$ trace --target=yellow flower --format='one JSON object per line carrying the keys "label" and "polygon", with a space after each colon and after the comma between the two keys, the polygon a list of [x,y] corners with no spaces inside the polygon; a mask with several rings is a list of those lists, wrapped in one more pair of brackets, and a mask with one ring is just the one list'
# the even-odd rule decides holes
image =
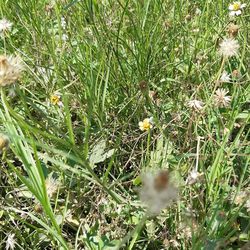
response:
{"label": "yellow flower", "polygon": [[139,122],[139,129],[142,131],[147,131],[153,127],[153,126],[152,122],[153,124],[152,118],[148,118],[144,119],[145,120]]}
{"label": "yellow flower", "polygon": [[235,11],[239,10],[241,6],[239,2],[233,3],[233,6],[232,7],[234,11]]}
{"label": "yellow flower", "polygon": [[62,102],[61,101],[61,97],[59,95],[53,94],[52,96],[51,94],[50,101],[53,105],[63,106]]}

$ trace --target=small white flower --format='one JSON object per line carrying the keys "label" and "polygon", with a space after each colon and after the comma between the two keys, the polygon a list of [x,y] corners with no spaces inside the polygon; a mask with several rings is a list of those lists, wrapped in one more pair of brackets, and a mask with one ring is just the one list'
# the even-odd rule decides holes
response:
{"label": "small white flower", "polygon": [[179,249],[180,245],[180,244],[177,240],[173,239],[172,239],[169,241],[174,249]]}
{"label": "small white flower", "polygon": [[176,199],[178,196],[178,190],[176,186],[171,181],[169,173],[167,171],[161,170],[162,171],[150,172],[144,173],[142,176],[142,187],[140,191],[140,197],[141,201],[145,203],[145,204],[148,208],[149,213],[153,214],[151,215],[156,215],[160,213],[162,209],[163,209],[168,205],[170,204],[172,200]]}
{"label": "small white flower", "polygon": [[240,46],[238,42],[238,41],[232,38],[225,38],[221,43],[220,45],[219,52],[220,55],[226,57],[226,58],[229,57],[235,56],[238,52]]}
{"label": "small white flower", "polygon": [[9,146],[10,142],[9,137],[5,135],[0,133],[0,155],[4,149],[5,151]]}
{"label": "small white flower", "polygon": [[1,55],[0,58],[0,86],[4,87],[5,86],[9,86],[11,85],[19,79],[24,68],[23,63],[20,57],[18,56],[9,56]]}
{"label": "small white flower", "polygon": [[232,16],[238,16],[242,14],[242,9],[246,7],[246,4],[241,4],[241,2],[234,2],[234,3],[229,5],[229,9],[230,11],[229,15]]}
{"label": "small white flower", "polygon": [[202,101],[196,100],[191,100],[189,101],[188,101],[187,105],[188,107],[193,109],[197,111],[199,111],[203,109],[204,103]]}
{"label": "small white flower", "polygon": [[6,242],[6,246],[5,249],[8,250],[10,249],[11,250],[15,249],[15,244],[16,242],[14,238],[15,234],[9,234]]}
{"label": "small white flower", "polygon": [[229,96],[227,96],[228,91],[224,90],[226,89],[220,88],[222,89],[217,89],[215,93],[214,98],[215,104],[219,107],[227,107],[231,101],[231,97]]}
{"label": "small white flower", "polygon": [[228,25],[228,29],[227,30],[231,38],[232,37],[236,37],[239,31],[240,27],[240,26],[233,23],[231,23]]}
{"label": "small white flower", "polygon": [[0,32],[5,32],[11,30],[11,28],[13,24],[11,22],[4,18],[5,19],[1,19],[0,22]]}
{"label": "small white flower", "polygon": [[221,76],[220,81],[220,82],[225,83],[226,82],[230,82],[231,78],[230,80],[230,75],[225,71],[224,71]]}

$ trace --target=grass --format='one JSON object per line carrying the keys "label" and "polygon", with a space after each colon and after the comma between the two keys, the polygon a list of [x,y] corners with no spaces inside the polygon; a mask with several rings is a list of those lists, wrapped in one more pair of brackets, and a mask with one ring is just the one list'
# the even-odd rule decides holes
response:
{"label": "grass", "polygon": [[[0,117],[0,130],[10,138],[10,146],[2,151],[0,173],[0,249],[7,249],[7,241],[15,242],[15,249],[246,249],[250,240],[249,207],[249,155],[250,151],[249,142],[249,61],[250,57],[249,38],[249,4],[240,17],[229,18],[228,1],[194,1],[120,0],[114,1],[78,0],[36,1],[32,0],[18,1],[0,0],[0,18],[6,18],[13,23],[12,29],[1,36],[0,43],[1,54],[20,55],[25,63],[25,69],[20,80],[15,85],[1,88]],[[175,180],[179,187],[179,199],[156,216],[149,216],[139,199],[138,192],[141,173],[150,169],[167,169],[175,175]],[[220,42],[229,35],[227,29],[230,22],[240,25],[240,29],[236,38],[240,45],[238,54],[228,59],[222,58],[218,52]],[[228,107],[216,107],[213,95],[218,88],[225,88],[232,99]],[[148,117],[154,117],[154,127],[145,133],[139,130],[138,123]],[[194,99],[200,100],[205,104],[201,113],[189,108],[187,102]],[[193,168],[203,176],[192,184],[188,182]],[[224,83],[219,82],[223,70],[231,74],[231,81]],[[53,94],[59,97],[62,105],[52,104],[50,99]],[[48,187],[48,180],[53,177],[56,189],[52,191]],[[235,70],[240,73],[234,78]]]}

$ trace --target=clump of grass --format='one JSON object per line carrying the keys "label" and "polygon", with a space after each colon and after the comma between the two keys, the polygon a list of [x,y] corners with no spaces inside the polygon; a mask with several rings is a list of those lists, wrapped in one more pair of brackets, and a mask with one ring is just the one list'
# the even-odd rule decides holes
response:
{"label": "clump of grass", "polygon": [[1,92],[0,115],[0,149],[1,153],[0,182],[0,249],[204,249],[222,249],[247,248],[250,238],[249,219],[249,152],[249,51],[248,36],[249,6],[239,2],[177,1],[37,1],[8,1],[1,5],[0,28],[0,84]]}

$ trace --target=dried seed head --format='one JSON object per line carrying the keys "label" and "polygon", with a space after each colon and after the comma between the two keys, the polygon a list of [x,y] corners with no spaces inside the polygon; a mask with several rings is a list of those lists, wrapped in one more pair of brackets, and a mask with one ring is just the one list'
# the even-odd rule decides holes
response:
{"label": "dried seed head", "polygon": [[17,57],[1,55],[0,58],[0,86],[4,87],[5,86],[13,84],[13,83],[19,79],[24,68],[21,60],[20,57],[16,56]]}
{"label": "dried seed head", "polygon": [[158,93],[155,91],[149,91],[149,96],[152,101],[154,101],[158,99]]}
{"label": "dried seed head", "polygon": [[0,152],[2,152],[2,150],[7,149],[9,146],[9,139],[6,135],[0,134]]}
{"label": "dried seed head", "polygon": [[228,27],[228,33],[230,37],[236,37],[237,35],[239,30],[239,26],[232,23],[230,23]]}
{"label": "dried seed head", "polygon": [[161,101],[161,100],[158,95],[158,92],[156,91],[149,91],[149,97],[152,101],[153,102],[158,106],[160,105]]}
{"label": "dried seed head", "polygon": [[144,80],[143,80],[139,82],[139,87],[142,92],[144,92],[148,90],[148,83]]}
{"label": "dried seed head", "polygon": [[228,107],[231,101],[231,96],[227,96],[228,91],[224,90],[226,89],[221,88],[219,89],[217,89],[214,96],[214,101],[216,105],[216,106],[221,107]]}
{"label": "dried seed head", "polygon": [[167,29],[171,28],[172,24],[170,21],[166,20],[164,23],[164,27]]}
{"label": "dried seed head", "polygon": [[1,19],[0,22],[0,33],[4,34],[3,33],[11,30],[12,24],[11,22],[4,18],[5,19]]}
{"label": "dried seed head", "polygon": [[43,210],[41,204],[40,203],[36,203],[34,206],[34,211],[38,213],[42,213]]}
{"label": "dried seed head", "polygon": [[232,77],[236,78],[240,78],[241,76],[241,74],[239,70],[236,69],[232,71]]}
{"label": "dried seed head", "polygon": [[201,111],[203,109],[204,105],[205,104],[201,101],[197,100],[192,100],[188,101],[187,105],[190,109],[191,108],[196,111]]}
{"label": "dried seed head", "polygon": [[53,10],[54,6],[51,4],[46,4],[45,7],[45,11],[50,14],[51,14],[51,13]]}
{"label": "dried seed head", "polygon": [[222,76],[221,74],[220,81],[218,82],[225,83],[226,82],[230,82],[231,81],[230,76],[226,71],[223,71]]}

